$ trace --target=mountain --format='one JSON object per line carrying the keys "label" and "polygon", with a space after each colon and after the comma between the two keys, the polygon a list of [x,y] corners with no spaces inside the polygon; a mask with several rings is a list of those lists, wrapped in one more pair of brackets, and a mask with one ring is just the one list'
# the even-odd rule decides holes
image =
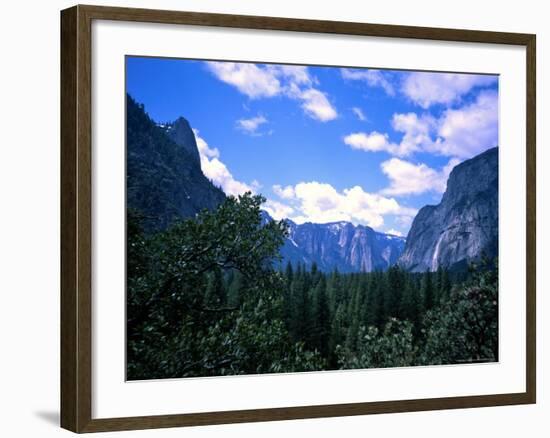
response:
{"label": "mountain", "polygon": [[201,171],[199,153],[193,131],[185,118],[179,118],[172,124],[158,127],[145,112],[143,105],[137,103],[131,96],[127,95],[127,208],[139,210],[147,219],[146,224],[148,229],[153,230],[162,229],[169,225],[174,219],[192,217],[204,208],[215,209],[225,198],[223,191],[212,184]]}
{"label": "mountain", "polygon": [[447,183],[447,188],[439,205],[423,207],[416,216],[409,231],[405,248],[398,262],[401,267],[414,272],[433,271],[440,266],[452,269],[463,269],[469,262],[480,258],[483,253],[491,258],[498,255],[498,148],[492,148],[477,156],[458,165],[452,170]]}
{"label": "mountain", "polygon": [[[202,209],[215,209],[225,198],[223,191],[212,184],[202,173],[199,153],[194,133],[188,121],[182,117],[171,123],[158,125],[146,114],[144,107],[128,95],[127,100],[127,206],[142,213],[148,219],[145,223],[149,232],[164,229],[175,219],[193,217]],[[384,270],[396,262],[405,245],[405,238],[379,233],[366,226],[358,226],[345,222],[322,224],[297,224],[289,220],[289,236],[281,249],[284,262],[301,263],[309,267],[315,262],[321,271],[330,271],[337,269],[341,272]],[[263,220],[271,220],[265,211]]]}
{"label": "mountain", "polygon": [[188,154],[194,164],[200,166],[200,157],[194,133],[188,121],[184,117],[180,117],[172,123],[158,126],[163,128],[166,133],[175,143],[183,148]]}
{"label": "mountain", "polygon": [[287,220],[289,227],[289,236],[282,248],[283,263],[289,262],[294,265],[300,263],[310,267],[314,262],[320,270],[327,272],[337,269],[341,272],[370,272],[376,270],[384,270],[396,263],[405,246],[405,238],[377,232],[368,226],[354,225],[348,222],[338,222],[323,224],[308,223],[300,224]]}

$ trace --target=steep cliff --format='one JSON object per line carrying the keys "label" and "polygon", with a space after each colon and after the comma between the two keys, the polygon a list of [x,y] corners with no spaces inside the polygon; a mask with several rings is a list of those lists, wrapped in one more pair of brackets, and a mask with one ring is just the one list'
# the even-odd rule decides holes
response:
{"label": "steep cliff", "polygon": [[128,94],[127,104],[127,208],[140,211],[146,218],[144,223],[149,230],[163,229],[177,218],[192,217],[203,208],[214,209],[225,199],[224,193],[207,179],[201,171],[199,155],[194,135],[187,121],[181,118],[172,124],[168,134],[166,127],[158,127],[145,112],[143,105],[138,104]]}
{"label": "steep cliff", "polygon": [[178,145],[184,149],[195,164],[200,166],[200,156],[195,137],[189,122],[184,117],[180,117],[172,123],[163,125],[163,127],[168,136]]}
{"label": "steep cliff", "polygon": [[492,148],[477,156],[458,165],[452,170],[447,183],[447,188],[439,205],[423,207],[416,216],[407,237],[405,249],[398,262],[404,268],[414,272],[420,272],[428,270],[434,271],[440,266],[452,269],[459,269],[465,267],[469,261],[477,259],[483,254],[491,258],[498,254],[498,148]]}
{"label": "steep cliff", "polygon": [[290,221],[289,236],[281,251],[285,264],[288,260],[293,264],[301,263],[309,267],[315,262],[319,269],[326,272],[337,269],[341,272],[370,272],[376,270],[384,270],[395,264],[405,245],[405,239],[401,237],[380,233],[367,226],[360,225],[356,226],[348,222],[339,222],[324,224],[305,223],[300,225]]}

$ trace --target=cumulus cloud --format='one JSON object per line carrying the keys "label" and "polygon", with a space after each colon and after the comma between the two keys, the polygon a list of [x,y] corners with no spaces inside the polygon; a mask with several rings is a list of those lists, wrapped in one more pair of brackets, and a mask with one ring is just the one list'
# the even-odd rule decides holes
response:
{"label": "cumulus cloud", "polygon": [[416,104],[426,109],[435,104],[449,104],[459,99],[462,95],[466,94],[475,87],[479,87],[491,85],[497,80],[497,76],[466,74],[442,73],[414,72],[407,75],[403,82],[401,91]]}
{"label": "cumulus cloud", "polygon": [[291,217],[294,212],[293,208],[280,202],[269,199],[267,199],[265,203],[261,206],[273,219],[278,220],[285,219]]}
{"label": "cumulus cloud", "polygon": [[280,186],[274,186],[274,192],[286,202],[293,209],[294,214],[288,217],[298,223],[310,222],[321,223],[344,221],[368,225],[375,228],[381,227],[384,223],[384,215],[413,216],[417,213],[415,209],[401,206],[394,198],[389,198],[378,194],[365,192],[359,185],[339,191],[329,184],[312,181],[310,182],[302,182],[294,186],[288,186],[284,188]]}
{"label": "cumulus cloud", "polygon": [[379,70],[373,69],[358,69],[342,68],[341,73],[343,78],[349,80],[353,80],[362,81],[366,82],[369,86],[374,87],[381,87],[388,95],[393,96],[395,95],[395,90],[393,86],[390,81],[386,78],[386,74]]}
{"label": "cumulus cloud", "polygon": [[200,137],[198,129],[193,129],[200,157],[202,163],[203,157],[207,159],[212,158],[219,158],[220,154],[218,148],[210,148],[204,139]]}
{"label": "cumulus cloud", "polygon": [[199,130],[193,129],[199,151],[201,163],[201,167],[203,174],[217,186],[221,187],[224,192],[228,195],[232,195],[236,196],[244,193],[248,191],[254,192],[259,183],[255,180],[251,186],[235,179],[225,164],[220,159],[220,154],[218,148],[211,148],[203,138],[199,134]]}
{"label": "cumulus cloud", "polygon": [[355,132],[344,137],[344,143],[355,149],[373,152],[385,151],[394,156],[405,157],[417,152],[428,152],[440,155],[464,159],[469,158],[498,145],[498,93],[486,90],[479,93],[475,101],[459,108],[445,110],[438,119],[429,114],[419,115],[413,112],[402,114],[394,114],[391,122],[393,130],[402,134],[401,140],[397,143],[390,141],[388,134],[375,131],[369,132]]}
{"label": "cumulus cloud", "polygon": [[318,80],[310,74],[306,66],[270,65],[261,66],[248,63],[214,62],[206,62],[207,68],[220,80],[235,87],[242,93],[252,99],[267,98],[277,96],[284,96],[301,102],[301,106],[307,116],[322,122],[326,122],[337,118],[337,112],[325,93],[317,88]]}
{"label": "cumulus cloud", "polygon": [[439,171],[432,168],[423,163],[416,164],[397,158],[393,158],[382,163],[381,166],[382,172],[390,179],[390,185],[381,191],[382,194],[398,196],[407,195],[417,195],[426,192],[432,191],[438,193],[444,193],[448,177],[451,171],[460,161],[454,157]]}
{"label": "cumulus cloud", "polygon": [[445,111],[439,121],[437,130],[438,138],[431,150],[444,155],[466,158],[476,155],[487,149],[498,145],[498,94],[493,91],[485,91],[480,93],[475,102],[458,109],[449,109]]}
{"label": "cumulus cloud", "polygon": [[258,115],[258,116],[246,119],[240,119],[236,122],[237,128],[250,135],[262,135],[258,132],[258,128],[269,121],[262,115]]}
{"label": "cumulus cloud", "polygon": [[352,110],[353,112],[360,121],[366,121],[367,119],[361,108],[357,107],[352,107]]}
{"label": "cumulus cloud", "polygon": [[379,151],[387,151],[393,154],[395,147],[397,146],[390,142],[387,134],[383,134],[376,131],[373,131],[369,133],[359,132],[350,134],[344,137],[344,143],[354,149],[366,151],[378,152]]}
{"label": "cumulus cloud", "polygon": [[409,113],[407,114],[394,114],[392,120],[392,126],[395,131],[403,133],[402,139],[399,143],[391,142],[387,133],[382,133],[375,131],[369,133],[361,132],[352,133],[344,137],[344,143],[355,149],[373,152],[385,151],[393,155],[402,156],[407,156],[431,145],[432,141],[430,134],[435,125],[434,119],[427,115],[419,117],[416,113]]}
{"label": "cumulus cloud", "polygon": [[283,187],[280,185],[274,185],[272,188],[274,193],[278,196],[283,199],[291,199],[295,197],[294,187],[290,185]]}
{"label": "cumulus cloud", "polygon": [[317,84],[318,82],[316,78],[312,77],[309,73],[307,66],[278,65],[267,65],[266,70],[270,71],[276,76],[281,76],[286,78],[290,80],[290,82],[301,85],[308,85]]}
{"label": "cumulus cloud", "polygon": [[406,114],[394,114],[392,118],[392,126],[395,131],[403,133],[403,136],[398,146],[395,150],[395,154],[401,156],[406,156],[430,146],[432,143],[431,132],[436,125],[435,119],[429,115],[425,115],[419,116],[415,113],[408,113]]}
{"label": "cumulus cloud", "polygon": [[253,99],[264,97],[271,97],[281,93],[281,84],[277,77],[268,71],[250,63],[218,62],[207,62],[206,64],[210,71],[220,80],[236,87],[242,93]]}
{"label": "cumulus cloud", "polygon": [[300,93],[299,97],[303,102],[301,106],[304,110],[311,118],[324,122],[332,120],[337,118],[337,112],[327,98],[325,93],[313,88],[309,88]]}

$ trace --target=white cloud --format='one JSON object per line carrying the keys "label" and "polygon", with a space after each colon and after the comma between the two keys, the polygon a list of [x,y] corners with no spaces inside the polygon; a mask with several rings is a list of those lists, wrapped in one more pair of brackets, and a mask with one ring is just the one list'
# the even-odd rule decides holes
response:
{"label": "white cloud", "polygon": [[394,153],[400,156],[406,156],[423,149],[432,144],[430,133],[435,125],[435,120],[429,115],[424,115],[419,117],[416,113],[409,113],[405,114],[394,114],[392,118],[392,126],[395,131],[404,133],[398,147],[396,147]]}
{"label": "white cloud", "polygon": [[250,63],[216,62],[207,62],[206,64],[211,71],[220,80],[236,87],[242,93],[253,99],[264,97],[271,97],[280,94],[282,90],[280,82],[275,75],[268,71]]}
{"label": "white cloud", "polygon": [[486,91],[479,94],[476,101],[462,108],[456,109],[449,109],[444,112],[438,123],[438,138],[431,150],[444,155],[468,158],[478,154],[489,148],[498,146],[498,94],[493,91]]}
{"label": "white cloud", "polygon": [[228,195],[237,195],[242,194],[248,191],[255,193],[255,187],[259,187],[259,183],[255,181],[250,185],[235,179],[225,164],[219,159],[220,155],[218,148],[210,148],[205,140],[199,136],[199,130],[193,129],[199,151],[201,163],[201,167],[203,174],[217,186],[221,187],[224,192]]}
{"label": "white cloud", "polygon": [[289,79],[293,83],[303,85],[310,85],[318,83],[317,79],[313,77],[309,74],[308,68],[305,66],[279,65],[270,65],[266,66],[266,70],[273,72],[277,76],[282,76]]}
{"label": "white cloud", "polygon": [[364,114],[361,108],[357,107],[352,107],[352,110],[353,112],[360,121],[366,121],[367,119],[367,118]]}
{"label": "white cloud", "polygon": [[496,76],[465,74],[443,73],[414,72],[407,75],[403,82],[401,91],[415,103],[425,109],[434,104],[448,104],[455,101],[475,87],[487,86],[497,81]]}
{"label": "white cloud", "polygon": [[270,65],[260,66],[248,63],[214,62],[207,62],[208,69],[219,79],[235,87],[242,93],[253,99],[283,96],[296,100],[301,101],[301,106],[308,117],[324,122],[335,119],[338,114],[325,93],[313,86],[318,84],[318,80],[309,74],[308,68],[304,66]]}
{"label": "white cloud", "polygon": [[269,199],[267,199],[265,203],[261,206],[273,219],[278,220],[289,218],[294,212],[293,208],[280,202]]}
{"label": "white cloud", "polygon": [[390,81],[386,78],[386,74],[379,70],[371,69],[358,69],[342,68],[341,73],[343,78],[349,80],[357,80],[366,82],[369,86],[374,87],[379,87],[383,88],[386,93],[391,96],[395,96],[395,91],[393,86]]}
{"label": "white cloud", "polygon": [[397,146],[390,142],[387,134],[383,134],[376,131],[369,133],[359,132],[350,134],[344,137],[344,143],[355,149],[359,150],[376,152],[379,151],[384,151],[393,152],[396,147]]}
{"label": "white cloud", "polygon": [[375,131],[369,133],[363,132],[358,132],[350,134],[344,137],[344,143],[354,149],[372,152],[376,152],[385,151],[393,155],[402,156],[406,156],[419,150],[423,143],[429,140],[429,135],[424,122],[420,123],[415,114],[411,113],[410,115],[394,115],[393,124],[395,131],[405,132],[400,143],[395,143],[390,141],[388,134]]}
{"label": "white cloud", "polygon": [[208,158],[219,158],[220,154],[218,148],[210,148],[209,146],[203,138],[199,136],[199,132],[197,129],[193,129],[200,157],[202,162],[203,157]]}
{"label": "white cloud", "polygon": [[274,185],[272,188],[274,193],[278,196],[283,199],[291,199],[295,197],[294,187],[290,185],[283,187],[280,185]]}
{"label": "white cloud", "polygon": [[288,217],[298,223],[310,222],[321,223],[344,221],[368,225],[375,228],[381,227],[384,223],[384,215],[396,215],[413,216],[417,213],[415,209],[400,206],[395,199],[376,194],[365,192],[359,185],[339,192],[330,184],[312,181],[310,182],[302,182],[294,186],[288,186],[283,189],[281,186],[274,186],[275,193],[291,205],[296,214]]}
{"label": "white cloud", "polygon": [[403,134],[399,143],[391,142],[387,133],[382,133],[375,131],[369,133],[361,132],[352,133],[344,137],[344,143],[355,149],[373,152],[385,151],[395,156],[403,157],[408,156],[416,152],[428,152],[451,157],[457,157],[463,159],[470,158],[488,149],[498,145],[498,93],[486,90],[479,93],[475,101],[460,108],[445,110],[438,119],[428,114],[419,115],[412,112],[404,114],[394,114],[392,120],[392,126],[395,131]]}
{"label": "white cloud", "polygon": [[448,177],[451,171],[460,161],[455,158],[451,159],[439,172],[423,163],[416,164],[396,158],[392,158],[381,164],[382,172],[390,179],[390,185],[381,191],[382,194],[398,196],[405,195],[417,195],[426,192],[432,191],[438,193],[444,193]]}
{"label": "white cloud", "polygon": [[237,195],[242,194],[248,191],[253,191],[251,187],[245,183],[236,180],[228,169],[226,165],[217,158],[201,160],[201,168],[206,177],[210,179],[215,185],[220,186],[227,195]]}
{"label": "white cloud", "polygon": [[386,231],[386,234],[394,235],[396,236],[403,237],[403,233],[400,231],[392,228]]}
{"label": "white cloud", "polygon": [[258,116],[247,119],[240,119],[236,122],[238,129],[242,130],[242,131],[251,135],[262,135],[256,130],[262,125],[269,121],[262,115],[258,115]]}
{"label": "white cloud", "polygon": [[311,118],[324,122],[332,120],[337,118],[337,113],[335,109],[326,97],[325,93],[313,88],[310,88],[303,91],[299,94],[299,97],[303,102],[301,106],[304,110]]}

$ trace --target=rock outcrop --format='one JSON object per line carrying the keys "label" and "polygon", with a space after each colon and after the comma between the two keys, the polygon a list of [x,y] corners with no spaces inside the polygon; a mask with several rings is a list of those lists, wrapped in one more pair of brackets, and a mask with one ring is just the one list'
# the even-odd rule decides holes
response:
{"label": "rock outcrop", "polygon": [[468,262],[478,259],[483,255],[492,258],[498,255],[498,148],[492,148],[477,156],[458,165],[452,170],[447,183],[447,188],[439,205],[423,207],[416,216],[407,237],[405,249],[398,262],[402,267],[412,272],[435,271],[439,266],[451,269],[461,269],[467,266]]}
{"label": "rock outcrop", "polygon": [[214,209],[226,198],[223,191],[215,186],[203,175],[200,164],[199,153],[193,131],[186,120],[182,118],[171,124],[172,128],[167,132],[166,126],[158,126],[146,113],[143,106],[137,103],[128,94],[127,104],[127,208],[138,210],[145,218],[144,224],[148,230],[156,230],[165,229],[174,219],[193,217],[203,208]]}

